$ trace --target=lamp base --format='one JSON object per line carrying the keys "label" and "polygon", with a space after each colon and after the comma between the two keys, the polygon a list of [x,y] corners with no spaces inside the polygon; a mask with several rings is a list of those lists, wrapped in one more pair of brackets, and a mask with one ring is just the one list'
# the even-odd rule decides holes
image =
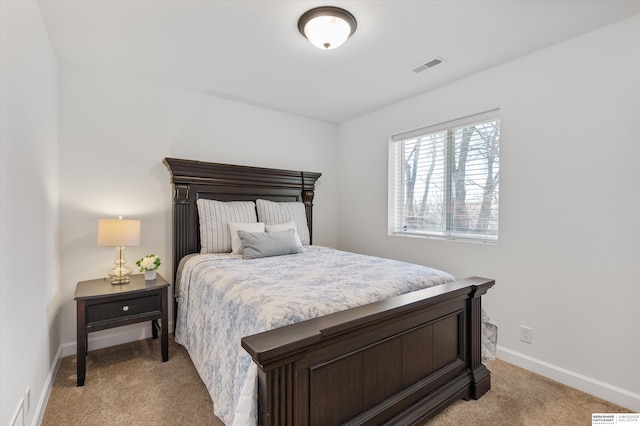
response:
{"label": "lamp base", "polygon": [[130,276],[133,272],[132,268],[126,266],[126,260],[124,257],[124,253],[125,247],[116,247],[117,255],[116,259],[114,262],[116,266],[107,272],[108,278],[111,282],[111,284],[116,285],[126,284],[130,282]]}
{"label": "lamp base", "polygon": [[130,282],[130,277],[126,276],[122,277],[117,277],[109,276],[108,278],[110,281],[112,285],[119,285],[126,284]]}

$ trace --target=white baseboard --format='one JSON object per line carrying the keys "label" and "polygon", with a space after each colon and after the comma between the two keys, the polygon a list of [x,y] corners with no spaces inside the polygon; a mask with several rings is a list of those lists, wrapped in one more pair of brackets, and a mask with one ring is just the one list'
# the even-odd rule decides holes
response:
{"label": "white baseboard", "polygon": [[[128,326],[106,330],[89,334],[88,343],[88,349],[89,351],[117,345],[153,337],[152,336],[151,328],[145,323],[141,323]],[[77,354],[77,345],[75,341],[62,344],[61,346],[64,357]],[[173,323],[171,320],[168,324],[169,331],[173,330]]]}
{"label": "white baseboard", "polygon": [[640,412],[640,395],[580,374],[546,362],[511,350],[498,345],[496,357],[500,359],[548,378],[555,381],[582,391],[621,406],[630,410],[630,412]]}
{"label": "white baseboard", "polygon": [[42,422],[45,410],[52,388],[60,363],[62,356],[62,346],[60,346],[57,351],[52,363],[50,369],[37,405],[35,409],[32,426],[39,426]]}

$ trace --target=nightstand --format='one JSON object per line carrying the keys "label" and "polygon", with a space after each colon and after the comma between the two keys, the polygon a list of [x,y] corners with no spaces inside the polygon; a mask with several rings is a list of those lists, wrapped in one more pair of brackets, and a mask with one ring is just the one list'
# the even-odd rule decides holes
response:
{"label": "nightstand", "polygon": [[[160,274],[156,274],[156,280],[145,281],[144,274],[131,275],[130,283],[114,285],[107,279],[100,279],[78,282],[75,293],[77,308],[77,386],[84,386],[86,370],[86,357],[88,349],[88,333],[146,321],[151,321],[153,339],[158,338],[158,327],[161,332],[161,351],[163,363],[168,360],[168,290],[169,284]],[[158,319],[162,320],[160,326],[156,323]]]}

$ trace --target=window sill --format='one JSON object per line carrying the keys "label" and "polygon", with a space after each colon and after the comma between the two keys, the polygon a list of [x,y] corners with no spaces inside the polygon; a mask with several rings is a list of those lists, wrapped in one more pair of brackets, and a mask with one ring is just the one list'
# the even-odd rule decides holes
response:
{"label": "window sill", "polygon": [[440,235],[428,234],[416,232],[408,232],[389,232],[388,235],[395,237],[401,237],[420,238],[434,240],[441,240],[457,242],[480,244],[489,245],[498,245],[498,239],[493,239],[478,237],[472,237],[456,235]]}

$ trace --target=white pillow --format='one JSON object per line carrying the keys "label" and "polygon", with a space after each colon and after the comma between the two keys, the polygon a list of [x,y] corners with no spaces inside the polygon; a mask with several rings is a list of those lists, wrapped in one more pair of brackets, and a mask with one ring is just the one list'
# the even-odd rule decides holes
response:
{"label": "white pillow", "polygon": [[236,201],[224,202],[215,200],[199,199],[196,202],[198,210],[200,229],[201,253],[226,253],[231,252],[231,236],[228,227],[228,223],[248,223],[246,222],[257,223],[255,204],[253,201]]}
{"label": "white pillow", "polygon": [[293,221],[302,244],[305,245],[310,245],[310,233],[307,225],[306,210],[304,204],[300,202],[274,202],[262,199],[257,199],[256,204],[258,217],[260,222],[264,222],[267,225],[279,224],[290,221]]}
{"label": "white pillow", "polygon": [[271,225],[265,225],[265,229],[267,233],[271,233],[278,232],[290,229],[294,229],[294,236],[298,247],[302,248],[303,246],[300,238],[297,232],[295,224],[292,220],[284,223]]}
{"label": "white pillow", "polygon": [[229,222],[228,225],[231,238],[232,253],[243,253],[243,247],[242,242],[238,234],[239,230],[248,232],[250,233],[265,232],[265,224],[261,222],[253,223],[233,223]]}

